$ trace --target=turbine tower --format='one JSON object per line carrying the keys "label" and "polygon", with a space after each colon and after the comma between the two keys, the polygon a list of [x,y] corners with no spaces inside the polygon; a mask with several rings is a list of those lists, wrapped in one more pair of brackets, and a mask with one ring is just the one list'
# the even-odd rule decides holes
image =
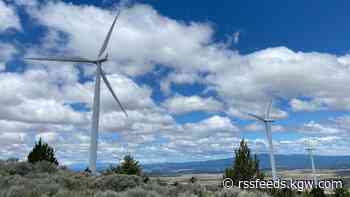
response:
{"label": "turbine tower", "polygon": [[271,123],[275,121],[274,120],[270,118],[270,112],[272,104],[272,98],[268,103],[264,116],[261,116],[250,113],[248,113],[248,115],[259,121],[263,122],[265,127],[266,134],[266,138],[268,143],[269,149],[270,159],[270,163],[272,172],[272,176],[273,180],[277,180],[276,171],[275,160],[274,155],[274,151],[272,139],[271,128]]}
{"label": "turbine tower", "polygon": [[83,58],[79,57],[55,57],[33,58],[24,58],[25,60],[44,61],[64,62],[81,63],[96,64],[96,79],[95,83],[93,103],[92,114],[92,120],[90,145],[89,156],[89,168],[93,174],[96,174],[97,147],[98,136],[99,126],[100,104],[100,85],[101,77],[104,82],[121,109],[127,117],[128,115],[126,111],[120,102],[113,90],[110,83],[107,78],[105,73],[102,68],[102,63],[108,60],[108,56],[107,52],[104,57],[102,56],[105,52],[109,42],[112,33],[117,20],[120,14],[120,10],[115,17],[111,26],[100,49],[96,59]]}
{"label": "turbine tower", "polygon": [[314,179],[314,184],[317,184],[317,180],[316,169],[314,160],[313,151],[315,150],[312,145],[311,140],[308,140],[307,143],[306,150],[308,151],[311,163],[313,177]]}

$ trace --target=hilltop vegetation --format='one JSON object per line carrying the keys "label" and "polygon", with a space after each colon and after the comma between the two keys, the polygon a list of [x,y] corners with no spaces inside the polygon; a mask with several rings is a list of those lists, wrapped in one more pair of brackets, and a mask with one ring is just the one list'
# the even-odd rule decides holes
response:
{"label": "hilltop vegetation", "polygon": [[[112,166],[108,169],[97,176],[92,176],[88,169],[84,172],[74,172],[63,166],[59,166],[54,154],[54,149],[40,139],[34,146],[32,151],[28,154],[28,162],[15,159],[10,159],[6,161],[0,160],[0,197],[267,197],[271,195],[278,197],[319,197],[326,196],[322,190],[317,189],[304,193],[288,190],[266,190],[265,192],[256,190],[242,190],[236,187],[229,189],[223,189],[220,182],[215,185],[200,185],[195,177],[189,178],[188,183],[168,182],[144,176],[139,162],[130,155],[126,155],[120,165]],[[249,148],[243,140],[239,149],[235,151],[235,161],[232,168],[227,168],[224,177],[229,177],[235,180],[248,180],[263,179],[264,175],[259,170],[259,162],[256,157],[251,157]],[[340,197],[350,197],[349,191],[342,189],[338,189],[333,196]]]}
{"label": "hilltop vegetation", "polygon": [[252,192],[242,191],[238,189],[224,190],[218,187],[206,187],[195,183],[181,184],[171,184],[157,180],[146,180],[143,176],[130,175],[111,173],[98,176],[92,176],[84,172],[76,173],[69,170],[46,161],[41,161],[34,163],[10,161],[0,161],[0,196],[3,197],[62,197],[90,197],[124,197],[128,196],[137,197],[197,197],[234,197],[238,196],[261,197],[269,195],[258,192]]}
{"label": "hilltop vegetation", "polygon": [[54,154],[54,149],[40,139],[34,146],[32,151],[28,154],[28,162],[20,162],[16,159],[10,159],[6,161],[0,161],[0,197],[98,197],[125,197],[129,196],[134,197],[234,197],[238,196],[243,197],[247,196],[252,197],[258,197],[269,196],[260,192],[248,192],[237,189],[225,190],[217,186],[212,187],[202,186],[196,183],[196,179],[191,179],[188,184],[171,184],[158,180],[152,180],[142,175],[142,170],[140,164],[130,155],[126,155],[120,165],[116,166],[112,166],[100,175],[96,176],[91,175],[88,169],[84,172],[73,172],[66,168],[58,165],[58,162]]}

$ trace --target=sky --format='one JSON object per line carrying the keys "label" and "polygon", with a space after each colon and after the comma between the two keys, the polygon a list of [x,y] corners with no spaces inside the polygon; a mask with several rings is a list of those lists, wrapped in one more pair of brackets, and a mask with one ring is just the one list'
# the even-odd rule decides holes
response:
{"label": "sky", "polygon": [[130,116],[126,118],[103,83],[101,87],[101,115],[98,151],[98,162],[116,162],[124,155],[130,153],[143,163],[198,161],[232,157],[234,149],[238,147],[240,139],[244,138],[254,153],[267,153],[263,124],[250,118],[246,113],[263,114],[269,100],[273,99],[272,117],[277,121],[272,124],[273,143],[277,154],[306,154],[306,141],[311,140],[317,155],[350,155],[350,85],[350,59],[348,39],[350,28],[346,25],[349,14],[346,8],[350,6],[348,1],[281,1],[277,2],[230,0],[201,2],[144,0],[136,1],[72,1],[0,0],[0,147],[0,159],[16,157],[24,160],[37,139],[42,138],[53,147],[61,164],[87,163],[91,120],[91,108],[93,95],[95,66],[79,64],[46,62],[25,62],[22,57],[73,56],[95,58],[117,11],[122,10],[108,48],[109,61],[102,65],[114,89]]}

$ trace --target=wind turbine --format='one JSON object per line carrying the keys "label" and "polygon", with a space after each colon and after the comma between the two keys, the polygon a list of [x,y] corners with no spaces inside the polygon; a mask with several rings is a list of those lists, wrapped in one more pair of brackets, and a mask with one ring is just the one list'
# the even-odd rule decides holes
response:
{"label": "wind turbine", "polygon": [[92,59],[77,57],[55,57],[33,58],[24,58],[25,60],[44,61],[64,62],[81,63],[96,64],[96,78],[94,91],[92,120],[91,133],[90,145],[89,156],[89,168],[93,174],[96,174],[97,146],[98,135],[99,127],[100,103],[100,83],[101,77],[114,98],[125,115],[128,116],[128,115],[112,88],[110,83],[107,78],[105,73],[102,68],[102,63],[108,60],[108,52],[103,58],[102,56],[105,52],[109,42],[112,33],[117,20],[120,14],[120,10],[117,15],[116,15],[110,28],[99,52],[96,59]]}
{"label": "wind turbine", "polygon": [[311,163],[312,171],[314,180],[314,184],[317,184],[317,180],[316,169],[314,160],[313,151],[314,150],[315,150],[312,145],[311,140],[308,140],[306,146],[306,150],[308,151]]}
{"label": "wind turbine", "polygon": [[272,140],[271,127],[271,123],[275,121],[274,120],[270,118],[270,112],[272,104],[272,99],[271,99],[267,106],[264,116],[261,116],[250,113],[248,113],[248,115],[264,123],[266,132],[266,136],[269,147],[270,161],[270,163],[272,171],[272,176],[273,180],[276,180],[276,170],[274,154],[274,150]]}

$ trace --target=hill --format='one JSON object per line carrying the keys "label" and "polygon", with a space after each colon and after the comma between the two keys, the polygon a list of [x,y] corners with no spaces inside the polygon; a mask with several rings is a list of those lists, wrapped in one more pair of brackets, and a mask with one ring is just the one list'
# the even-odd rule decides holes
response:
{"label": "hill", "polygon": [[[150,174],[164,175],[175,174],[198,173],[218,173],[222,172],[226,168],[232,166],[233,158],[228,158],[224,159],[213,160],[203,161],[198,161],[178,163],[164,163],[144,164],[143,167],[144,171]],[[309,169],[310,169],[310,161],[308,155],[276,155],[276,165],[279,170]],[[315,156],[315,161],[317,169],[350,169],[350,156]],[[261,154],[257,156],[260,161],[260,168],[263,170],[270,170],[269,158],[269,154]],[[81,171],[86,168],[86,164],[76,164],[68,166],[68,167],[76,171]],[[101,163],[97,165],[97,166],[100,171],[113,164],[107,163]]]}

